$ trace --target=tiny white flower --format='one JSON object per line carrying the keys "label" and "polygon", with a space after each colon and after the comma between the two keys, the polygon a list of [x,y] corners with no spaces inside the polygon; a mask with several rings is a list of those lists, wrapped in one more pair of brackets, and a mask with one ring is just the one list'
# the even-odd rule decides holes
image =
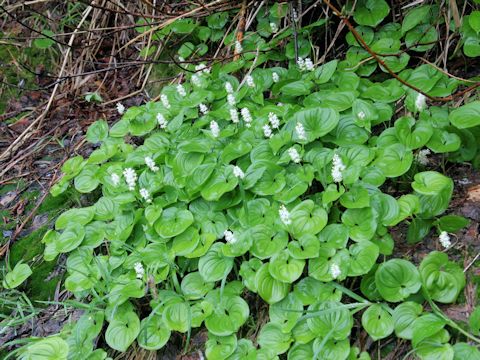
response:
{"label": "tiny white flower", "polygon": [[187,94],[185,89],[183,85],[182,84],[178,84],[177,86],[177,90],[178,94],[182,97],[185,97]]}
{"label": "tiny white flower", "polygon": [[210,73],[210,68],[209,68],[204,64],[200,64],[195,67],[195,71],[200,72],[202,72],[208,74]]}
{"label": "tiny white flower", "polygon": [[311,59],[309,58],[305,58],[304,62],[305,66],[305,70],[309,71],[313,71],[315,68],[313,63]]}
{"label": "tiny white flower", "polygon": [[142,198],[148,203],[152,202],[149,191],[147,189],[143,188],[141,188],[139,192]]}
{"label": "tiny white flower", "polygon": [[333,279],[337,279],[340,275],[341,277],[341,271],[337,263],[332,263],[330,267],[330,273]]}
{"label": "tiny white flower", "polygon": [[205,115],[206,114],[208,113],[208,108],[205,104],[201,103],[199,105],[199,109],[201,113]]}
{"label": "tiny white flower", "polygon": [[450,247],[451,246],[451,242],[449,234],[445,231],[442,231],[439,236],[439,241],[441,244],[445,249]]}
{"label": "tiny white flower", "polygon": [[279,213],[280,219],[285,225],[287,225],[291,224],[290,212],[289,212],[285,206],[285,205],[282,204],[279,209]]}
{"label": "tiny white flower", "polygon": [[270,112],[268,116],[269,121],[273,129],[278,129],[280,125],[280,122],[276,114],[272,112]]}
{"label": "tiny white flower", "polygon": [[227,101],[229,105],[233,107],[234,105],[235,107],[236,101],[235,96],[232,94],[228,94],[227,97]]}
{"label": "tiny white flower", "polygon": [[159,170],[159,167],[157,166],[152,158],[147,156],[144,160],[145,160],[145,164],[149,167],[151,171],[156,172]]}
{"label": "tiny white flower", "polygon": [[134,169],[130,168],[126,168],[123,172],[123,174],[125,178],[125,180],[129,188],[129,190],[134,190],[136,185],[137,177],[137,175]]}
{"label": "tiny white flower", "polygon": [[171,105],[170,104],[168,98],[165,94],[161,94],[161,97],[160,98],[163,105],[166,109],[170,109]]}
{"label": "tiny white flower", "polygon": [[233,244],[237,242],[237,239],[233,233],[234,232],[228,231],[230,230],[225,230],[224,233],[224,237],[227,242],[228,243]]}
{"label": "tiny white flower", "polygon": [[226,92],[229,94],[232,94],[234,91],[232,84],[230,82],[226,82],[225,85]]}
{"label": "tiny white flower", "polygon": [[134,265],[134,271],[135,269],[137,279],[143,279],[145,272],[144,268],[141,262],[136,262]]}
{"label": "tiny white flower", "polygon": [[167,127],[168,123],[163,114],[159,113],[158,113],[156,118],[159,125],[159,126],[163,129]]}
{"label": "tiny white flower", "polygon": [[288,149],[288,153],[291,159],[294,163],[300,163],[301,161],[301,157],[296,148],[292,147]]}
{"label": "tiny white flower", "polygon": [[233,169],[234,176],[238,178],[242,179],[246,176],[245,175],[243,171],[240,167],[236,166],[234,166]]}
{"label": "tiny white flower", "polygon": [[305,62],[303,58],[299,57],[297,60],[297,65],[300,71],[304,71],[306,68]]}
{"label": "tiny white flower", "polygon": [[298,16],[297,12],[295,8],[292,8],[292,17],[295,22],[298,21]]}
{"label": "tiny white flower", "polygon": [[230,116],[233,123],[238,123],[239,121],[239,116],[237,110],[233,108],[231,108],[230,111]]}
{"label": "tiny white flower", "polygon": [[236,40],[235,43],[235,53],[238,54],[242,53],[243,52],[243,48],[241,43],[239,42],[241,41]]}
{"label": "tiny white flower", "polygon": [[365,112],[361,111],[357,114],[357,116],[360,120],[364,120],[366,117],[366,116]]}
{"label": "tiny white flower", "polygon": [[181,63],[185,62],[185,59],[184,58],[179,56],[178,59],[179,62]]}
{"label": "tiny white flower", "polygon": [[220,129],[218,123],[215,121],[211,121],[210,124],[210,129],[213,137],[218,137],[220,133]]}
{"label": "tiny white flower", "polygon": [[247,127],[251,127],[252,117],[248,108],[242,108],[241,110],[241,114],[246,126]]}
{"label": "tiny white flower", "polygon": [[273,23],[273,22],[269,24],[270,26],[271,32],[273,33],[277,33],[278,31],[278,25],[277,27],[276,23]]}
{"label": "tiny white flower", "polygon": [[415,102],[415,106],[417,111],[422,111],[426,106],[426,96],[420,93],[418,93]]}
{"label": "tiny white flower", "polygon": [[192,74],[191,80],[192,84],[198,87],[202,86],[201,85],[200,77],[198,75],[194,74],[193,76]]}
{"label": "tiny white flower", "polygon": [[274,72],[272,74],[272,79],[274,83],[277,83],[280,79],[278,73]]}
{"label": "tiny white flower", "polygon": [[120,182],[120,176],[118,174],[114,173],[112,173],[111,176],[111,180],[114,186],[118,186]]}
{"label": "tiny white flower", "polygon": [[116,105],[117,112],[121,115],[125,112],[125,108],[123,104],[119,102]]}
{"label": "tiny white flower", "polygon": [[304,127],[302,123],[298,122],[297,123],[295,129],[295,130],[297,137],[301,140],[307,140],[307,139]]}
{"label": "tiny white flower", "polygon": [[346,168],[338,154],[335,153],[332,160],[332,167],[331,174],[334,182],[338,183],[339,182],[343,181],[343,172]]}
{"label": "tiny white flower", "polygon": [[281,107],[285,105],[281,102],[278,102],[277,105],[279,107]]}
{"label": "tiny white flower", "polygon": [[270,138],[272,135],[272,131],[271,127],[267,124],[266,123],[263,127],[264,135],[266,138]]}
{"label": "tiny white flower", "polygon": [[255,87],[255,83],[253,77],[250,75],[249,74],[246,78],[246,82],[249,87],[253,88]]}
{"label": "tiny white flower", "polygon": [[428,165],[429,161],[428,157],[431,153],[430,149],[422,149],[417,153],[416,158],[417,162],[424,166]]}

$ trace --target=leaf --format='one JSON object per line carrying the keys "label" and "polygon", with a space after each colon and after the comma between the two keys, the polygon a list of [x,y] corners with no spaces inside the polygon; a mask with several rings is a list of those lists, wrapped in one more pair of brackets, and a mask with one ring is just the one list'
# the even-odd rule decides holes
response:
{"label": "leaf", "polygon": [[438,129],[434,129],[433,134],[426,146],[436,153],[441,153],[452,152],[456,151],[460,148],[461,144],[461,139],[457,134],[453,133],[443,130]]}
{"label": "leaf", "polygon": [[289,333],[297,323],[302,315],[303,309],[303,303],[295,293],[291,291],[288,296],[281,301],[270,306],[269,309],[269,318],[272,323],[277,323],[281,326],[282,332]]}
{"label": "leaf", "polygon": [[93,218],[95,214],[95,207],[91,206],[84,208],[76,208],[70,209],[61,214],[57,219],[55,223],[55,229],[60,230],[65,229],[69,223],[73,223],[73,222],[77,223],[81,225],[85,225],[89,223]]}
{"label": "leaf", "polygon": [[314,72],[315,82],[318,84],[322,84],[326,83],[330,80],[334,73],[337,67],[338,61],[339,60],[332,60],[316,68]]}
{"label": "leaf", "polygon": [[296,259],[290,256],[288,252],[280,252],[273,256],[270,260],[269,272],[272,277],[277,280],[286,283],[292,283],[298,279],[302,274],[305,265],[305,261],[300,259]]}
{"label": "leaf", "polygon": [[337,125],[339,121],[339,113],[329,108],[316,107],[303,110],[296,112],[291,120],[293,124],[301,123],[305,130],[308,143],[323,136],[333,130]]}
{"label": "leaf", "polygon": [[380,265],[375,274],[375,282],[379,292],[384,299],[390,302],[398,302],[417,292],[421,286],[420,276],[418,271],[414,265],[407,260],[399,259],[392,259]]}
{"label": "leaf", "polygon": [[289,348],[292,340],[289,333],[283,333],[279,324],[270,322],[263,326],[261,329],[257,339],[258,344],[263,348],[266,348],[270,350],[275,354],[282,354],[286,352]]}
{"label": "leaf", "polygon": [[472,11],[468,17],[468,21],[471,28],[478,34],[480,31],[480,11],[476,10],[474,11]]}
{"label": "leaf", "polygon": [[419,268],[424,288],[427,290],[431,298],[436,301],[443,303],[452,303],[454,302],[465,285],[466,281],[464,272],[457,264],[448,260],[448,255],[442,252],[434,251],[427,255],[422,261]]}
{"label": "leaf", "polygon": [[32,273],[32,271],[28,264],[24,264],[19,262],[11,271],[6,274],[3,280],[2,284],[4,288],[8,289],[12,289],[17,287],[25,281]]}
{"label": "leaf", "polygon": [[47,29],[42,31],[42,34],[46,36],[42,37],[39,37],[34,40],[33,43],[34,46],[40,49],[47,49],[54,45],[55,43],[54,39],[51,39],[55,37],[55,33],[52,31]]}
{"label": "leaf", "polygon": [[412,324],[422,313],[423,309],[422,305],[411,301],[406,302],[402,303],[395,308],[393,314],[394,327],[396,336],[405,339],[411,340],[413,337],[413,328]]}
{"label": "leaf", "polygon": [[378,148],[376,158],[374,165],[378,167],[384,174],[387,177],[398,177],[402,175],[408,171],[413,161],[413,155],[411,151],[407,149],[404,145],[397,143],[384,147]]}
{"label": "leaf", "polygon": [[85,228],[81,224],[75,223],[70,223],[61,234],[55,241],[55,248],[58,253],[66,253],[71,251],[77,248],[82,242],[84,238],[85,234]]}
{"label": "leaf", "polygon": [[223,245],[220,243],[216,243],[208,250],[206,254],[201,257],[198,264],[199,273],[206,282],[211,282],[218,281],[223,279],[229,274],[232,269],[234,259],[224,256],[221,249]]}
{"label": "leaf", "polygon": [[214,288],[214,284],[210,282],[205,282],[199,272],[193,272],[186,275],[183,279],[181,283],[181,289],[184,296],[189,300],[194,300],[203,298],[206,293]]}
{"label": "leaf", "polygon": [[173,331],[177,331],[183,333],[187,332],[191,327],[191,312],[189,304],[185,302],[181,301],[182,302],[176,302],[166,305],[162,313],[162,319],[167,328]]}
{"label": "leaf", "polygon": [[411,117],[402,117],[396,121],[394,125],[397,137],[401,143],[409,149],[415,149],[420,148],[426,144],[432,136],[433,132],[433,128],[429,123],[425,121],[421,121],[417,122]]}
{"label": "leaf", "polygon": [[432,226],[433,222],[432,220],[428,220],[418,218],[414,218],[411,222],[408,227],[407,236],[407,243],[412,244],[417,243],[423,240],[429,233]]}
{"label": "leaf", "polygon": [[171,332],[170,330],[164,323],[161,316],[151,314],[149,317],[145,318],[141,321],[140,327],[140,331],[138,337],[138,344],[143,348],[150,351],[155,350],[159,350],[167,343],[170,338]]}
{"label": "leaf", "polygon": [[356,244],[351,245],[349,249],[350,255],[350,267],[348,272],[348,276],[358,276],[363,275],[368,273],[376,262],[379,255],[379,250],[378,246],[373,243],[369,241],[363,241]]}
{"label": "leaf", "polygon": [[391,315],[379,304],[372,304],[362,315],[361,321],[364,328],[370,336],[375,341],[384,338],[388,336],[393,332],[394,328],[394,322]]}
{"label": "leaf", "polygon": [[65,360],[68,358],[69,350],[69,346],[67,342],[58,336],[53,336],[42,339],[40,339],[26,345],[20,349],[20,355],[19,359],[24,360]]}
{"label": "leaf", "polygon": [[361,241],[367,241],[371,239],[374,235],[377,228],[377,214],[370,208],[364,208],[360,209],[347,209],[342,215],[342,223],[346,225],[349,229],[349,235],[352,240],[360,242]]}
{"label": "leaf", "polygon": [[118,307],[106,330],[105,339],[108,345],[112,348],[124,353],[137,337],[140,331],[140,321],[137,315],[132,310],[124,311],[122,307]]}
{"label": "leaf", "polygon": [[204,186],[201,192],[203,198],[208,201],[214,201],[219,200],[222,195],[228,192],[233,190],[238,184],[238,179],[233,173],[232,167],[228,166],[215,172],[209,180]]}
{"label": "leaf", "polygon": [[304,95],[310,94],[311,90],[314,85],[311,81],[299,80],[298,81],[294,81],[286,84],[281,87],[280,90],[281,93],[287,96],[298,97]]}
{"label": "leaf", "polygon": [[328,336],[332,339],[337,340],[343,340],[349,336],[353,325],[353,318],[349,310],[340,302],[328,301],[324,302],[318,302],[315,304],[308,307],[309,313],[308,312],[309,317],[307,320],[308,327],[316,334],[322,337]]}
{"label": "leaf", "polygon": [[255,278],[255,286],[260,297],[268,303],[273,304],[282,300],[289,292],[290,284],[281,282],[277,280],[272,277],[269,271],[269,262],[261,266],[256,273]]}
{"label": "leaf", "polygon": [[245,322],[249,315],[249,308],[247,303],[241,297],[228,294],[224,294],[221,296],[219,291],[214,291],[213,296],[207,296],[206,300],[210,302],[213,306],[213,313],[205,319],[205,325],[209,332],[217,336],[227,336],[236,333]]}
{"label": "leaf", "polygon": [[414,28],[419,24],[427,21],[431,7],[430,5],[425,5],[423,6],[417,6],[411,9],[405,16],[402,23],[402,34],[404,34],[408,31]]}
{"label": "leaf", "polygon": [[187,210],[175,207],[171,207],[166,209],[162,212],[161,217],[156,221],[154,226],[157,233],[161,236],[165,238],[170,238],[178,235],[182,233],[192,224],[194,220],[193,216],[191,212]]}
{"label": "leaf", "polygon": [[470,128],[475,126],[480,125],[480,101],[473,101],[454,110],[449,114],[449,120],[452,125],[460,129]]}
{"label": "leaf", "polygon": [[435,27],[429,24],[423,24],[416,27],[406,33],[405,38],[405,44],[410,50],[420,52],[424,52],[434,47],[435,43],[438,39],[438,35],[437,31]]}
{"label": "leaf", "polygon": [[87,193],[91,192],[96,189],[100,182],[97,176],[98,170],[99,169],[97,165],[86,165],[82,170],[79,175],[76,176],[74,180],[75,189],[82,193]]}
{"label": "leaf", "polygon": [[212,334],[208,334],[208,340],[205,344],[205,352],[207,359],[227,359],[234,352],[237,347],[237,339],[235,335],[232,335],[224,337],[218,337]]}
{"label": "leaf", "polygon": [[89,142],[94,144],[103,141],[107,138],[108,134],[108,123],[104,120],[99,120],[90,125],[89,127],[86,134],[86,138]]}
{"label": "leaf", "polygon": [[465,227],[470,223],[470,221],[464,217],[456,215],[445,215],[438,219],[436,223],[439,227],[441,231],[454,232],[456,232]]}
{"label": "leaf", "polygon": [[312,200],[305,200],[292,209],[291,214],[291,225],[289,225],[289,229],[294,236],[298,238],[308,234],[317,234],[324,228],[328,220],[328,216],[326,212],[323,208],[316,206]]}
{"label": "leaf", "polygon": [[360,25],[363,25],[375,27],[390,13],[390,9],[387,3],[383,0],[361,0],[356,4],[354,14],[354,21]]}

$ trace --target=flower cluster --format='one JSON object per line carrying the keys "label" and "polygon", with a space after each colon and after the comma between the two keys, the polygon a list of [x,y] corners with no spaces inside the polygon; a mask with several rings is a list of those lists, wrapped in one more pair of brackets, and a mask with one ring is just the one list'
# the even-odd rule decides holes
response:
{"label": "flower cluster", "polygon": [[332,263],[329,270],[331,275],[333,279],[337,279],[340,275],[341,277],[341,270],[338,265],[339,264],[333,263]]}
{"label": "flower cluster", "polygon": [[282,204],[279,209],[279,213],[280,219],[281,220],[283,224],[287,225],[291,224],[291,218],[290,213],[286,207]]}
{"label": "flower cluster", "polygon": [[238,123],[239,121],[239,117],[237,109],[232,108],[229,110],[230,112],[231,121],[234,123]]}
{"label": "flower cluster", "polygon": [[313,63],[311,59],[309,58],[304,58],[306,59],[300,58],[298,58],[297,61],[297,66],[298,66],[300,71],[313,71],[315,68]]}
{"label": "flower cluster", "polygon": [[432,154],[431,153],[430,149],[423,149],[419,151],[416,156],[416,159],[418,163],[425,166],[428,165],[429,161],[428,155]]}
{"label": "flower cluster", "polygon": [[238,54],[242,53],[243,52],[243,48],[241,43],[239,42],[241,41],[236,40],[235,43],[235,53]]}
{"label": "flower cluster", "polygon": [[296,134],[299,140],[307,140],[307,139],[304,127],[302,123],[298,122],[297,123],[295,129]]}
{"label": "flower cluster", "polygon": [[451,246],[451,242],[449,234],[445,231],[442,231],[439,236],[439,241],[440,243],[445,249],[450,247]]}
{"label": "flower cluster", "polygon": [[235,177],[242,179],[245,177],[245,174],[241,168],[237,166],[234,166],[233,169],[233,173]]}
{"label": "flower cluster", "polygon": [[166,109],[170,109],[171,107],[170,103],[167,96],[165,94],[161,94],[160,99],[163,105]]}
{"label": "flower cluster", "polygon": [[153,200],[151,200],[151,196],[148,190],[144,188],[141,188],[139,191],[141,197],[148,203],[149,203]]}
{"label": "flower cluster", "polygon": [[237,238],[235,236],[232,231],[227,230],[226,229],[224,233],[224,237],[226,241],[226,242],[232,244],[237,242]]}
{"label": "flower cluster", "polygon": [[217,138],[218,137],[220,133],[220,129],[218,123],[214,120],[210,122],[210,129],[213,137]]}
{"label": "flower cluster", "polygon": [[251,75],[247,75],[245,79],[246,82],[249,87],[253,88],[255,87],[255,83],[253,77]]}
{"label": "flower cluster", "polygon": [[147,156],[146,158],[145,156],[145,163],[150,170],[154,172],[157,172],[159,169],[158,165],[157,167],[155,163],[155,162],[152,158]]}
{"label": "flower cluster", "polygon": [[137,179],[137,175],[134,169],[130,168],[126,168],[123,172],[123,174],[125,178],[125,180],[128,186],[131,191],[135,189]]}
{"label": "flower cluster", "polygon": [[338,154],[334,154],[332,161],[332,167],[331,174],[334,182],[338,183],[339,182],[343,181],[343,172],[346,168]]}
{"label": "flower cluster", "polygon": [[199,109],[202,114],[205,115],[208,113],[208,108],[205,104],[201,103],[199,105]]}
{"label": "flower cluster", "polygon": [[159,113],[158,113],[156,118],[158,123],[160,127],[160,128],[165,129],[167,127],[168,123],[163,114]]}
{"label": "flower cluster", "polygon": [[272,128],[277,129],[279,128],[280,124],[280,122],[276,114],[272,112],[270,112],[268,116],[268,119],[270,123]]}
{"label": "flower cluster", "polygon": [[264,135],[267,139],[268,138],[272,137],[272,128],[267,124],[266,123],[263,127]]}
{"label": "flower cluster", "polygon": [[278,31],[278,27],[276,23],[271,22],[269,25],[270,25],[271,32],[273,33],[277,33]]}
{"label": "flower cluster", "polygon": [[143,279],[145,272],[144,268],[141,262],[136,262],[134,265],[134,269],[136,273],[136,278],[139,279]]}
{"label": "flower cluster", "polygon": [[183,85],[182,84],[178,84],[176,89],[177,89],[178,94],[182,97],[185,97],[187,94],[185,89]]}
{"label": "flower cluster", "polygon": [[242,108],[241,110],[241,114],[244,121],[246,127],[251,127],[252,117],[248,108]]}
{"label": "flower cluster", "polygon": [[415,106],[416,110],[420,112],[421,111],[425,109],[426,105],[426,98],[424,94],[418,93],[415,100]]}
{"label": "flower cluster", "polygon": [[272,74],[272,81],[275,83],[279,82],[280,79],[278,73],[274,72]]}
{"label": "flower cluster", "polygon": [[111,176],[111,180],[114,186],[118,186],[120,182],[120,176],[118,174],[114,173],[112,173]]}
{"label": "flower cluster", "polygon": [[123,104],[119,102],[116,105],[117,112],[121,115],[124,114],[125,110],[125,108]]}
{"label": "flower cluster", "polygon": [[288,149],[288,153],[291,159],[294,163],[300,163],[301,161],[301,157],[296,148],[292,147]]}

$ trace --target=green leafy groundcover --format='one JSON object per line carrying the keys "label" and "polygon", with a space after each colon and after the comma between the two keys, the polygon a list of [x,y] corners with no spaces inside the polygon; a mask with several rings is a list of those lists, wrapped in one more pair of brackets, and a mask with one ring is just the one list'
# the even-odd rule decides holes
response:
{"label": "green leafy groundcover", "polygon": [[[404,259],[389,259],[395,245],[388,229],[402,222],[409,223],[408,241],[419,242],[435,225],[444,237],[466,225],[464,218],[440,215],[447,209],[453,190],[453,181],[437,171],[424,171],[426,153],[445,153],[453,161],[470,161],[475,157],[480,103],[475,101],[454,110],[437,106],[426,107],[425,98],[393,79],[376,83],[366,78],[377,66],[351,68],[351,59],[328,62],[316,68],[308,61],[290,61],[288,67],[267,67],[265,60],[245,56],[231,63],[209,67],[188,65],[187,82],[164,87],[159,101],[128,109],[110,129],[105,121],[98,121],[88,129],[87,140],[101,144],[87,159],[77,156],[63,164],[63,178],[51,191],[56,196],[72,186],[80,193],[94,193],[98,200],[92,206],[70,209],[58,218],[54,228],[43,237],[46,261],[54,260],[59,254],[68,253],[65,287],[90,308],[79,321],[66,327],[60,335],[39,340],[20,349],[22,359],[105,359],[106,351],[94,348],[94,340],[103,332],[108,347],[125,352],[135,340],[144,350],[162,349],[174,332],[190,334],[194,328],[204,327],[209,331],[204,353],[208,359],[277,359],[286,352],[289,359],[369,359],[369,355],[350,344],[356,316],[374,341],[393,335],[410,341],[414,352],[422,359],[479,359],[478,349],[463,342],[451,343],[447,325],[477,340],[443,315],[434,302],[453,303],[465,285],[463,270],[442,252],[431,252],[418,267]],[[432,94],[447,95],[459,84],[427,65],[401,71],[406,65],[397,65],[400,76]],[[373,41],[373,28],[390,12],[385,1],[367,1],[354,15],[365,37]],[[252,292],[269,304],[269,321],[261,326],[256,339],[244,338],[249,318],[257,319],[245,297]],[[396,198],[384,192],[385,184],[401,177],[412,183],[408,191]],[[419,14],[405,18],[401,32],[414,39],[423,21]],[[340,283],[349,278],[359,278],[360,289],[350,290]],[[395,103],[400,100],[406,105],[404,116],[394,117]],[[12,277],[6,281],[12,287],[23,280]],[[392,25],[376,39],[392,35]],[[421,304],[428,300],[433,311],[425,311]],[[142,139],[142,145],[133,146],[132,136]],[[267,21],[280,17],[278,7]],[[15,268],[24,278],[28,268]],[[211,16],[212,26],[223,18]],[[243,68],[245,77],[234,76]],[[374,11],[378,2],[382,13]]]}

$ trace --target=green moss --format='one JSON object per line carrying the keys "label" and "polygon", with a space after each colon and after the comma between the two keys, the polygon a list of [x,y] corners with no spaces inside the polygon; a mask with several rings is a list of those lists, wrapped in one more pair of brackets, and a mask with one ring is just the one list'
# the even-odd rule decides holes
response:
{"label": "green moss", "polygon": [[21,260],[27,262],[39,257],[43,252],[44,246],[41,242],[43,236],[47,230],[47,226],[44,226],[34,231],[30,234],[14,242],[10,249],[10,265],[13,266]]}

